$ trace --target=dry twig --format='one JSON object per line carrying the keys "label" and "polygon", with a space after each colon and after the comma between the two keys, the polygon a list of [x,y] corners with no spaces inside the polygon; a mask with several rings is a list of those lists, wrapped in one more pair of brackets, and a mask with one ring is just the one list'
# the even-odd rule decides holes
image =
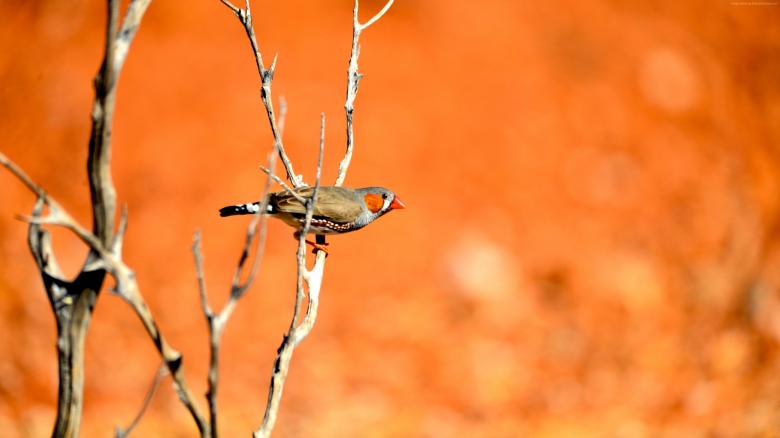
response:
{"label": "dry twig", "polygon": [[[289,159],[283,146],[282,140],[281,129],[282,124],[278,123],[275,115],[271,90],[272,83],[277,61],[277,56],[275,56],[269,68],[265,67],[261,53],[255,35],[250,6],[250,0],[245,0],[245,8],[243,9],[237,7],[227,0],[219,0],[232,11],[242,24],[249,39],[256,63],[256,65],[261,81],[261,96],[268,118],[275,143],[275,148],[280,157],[288,178],[294,187],[299,187],[303,185],[302,175],[295,175],[292,163]],[[280,106],[285,105],[281,101]]]}
{"label": "dry twig", "polygon": [[345,104],[346,122],[347,129],[346,152],[340,164],[335,185],[339,186],[343,185],[352,156],[354,147],[353,117],[354,109],[354,103],[357,95],[359,83],[363,76],[358,72],[358,60],[360,52],[359,38],[362,32],[381,18],[389,9],[395,0],[389,0],[380,11],[365,23],[360,23],[358,18],[359,0],[355,0],[353,11],[353,35],[348,70],[348,74],[347,95]]}
{"label": "dry twig", "polygon": [[[253,217],[247,229],[245,242],[231,285],[228,301],[219,313],[215,313],[208,304],[207,295],[203,271],[203,264],[200,246],[200,233],[196,231],[192,249],[195,260],[198,284],[202,309],[208,325],[209,333],[210,359],[208,377],[208,389],[206,395],[209,407],[210,427],[210,436],[214,438],[218,437],[218,422],[217,397],[219,378],[219,352],[222,333],[239,300],[245,293],[255,279],[260,262],[262,260],[267,232],[267,216],[260,213],[266,211],[267,197],[274,174],[270,173],[264,188],[260,207]],[[246,280],[242,283],[240,279],[252,245],[256,241],[255,257]],[[269,155],[269,168],[273,169],[275,162],[275,153]],[[259,237],[254,239],[259,230]]]}
{"label": "dry twig", "polygon": [[[82,238],[104,246],[122,246],[114,241],[115,193],[110,171],[111,132],[116,94],[116,85],[130,45],[151,0],[132,0],[120,25],[119,0],[108,0],[108,17],[103,61],[94,81],[95,95],[92,111],[92,124],[89,145],[88,172],[93,214],[93,233],[73,226],[73,218],[6,157],[2,157],[3,165],[18,177],[38,198],[29,221],[28,243],[41,275],[57,324],[58,378],[58,406],[53,435],[60,437],[76,437],[79,432],[82,412],[84,369],[84,344],[94,306],[103,284],[105,273],[94,251],[90,252],[81,270],[73,280],[66,280],[57,265],[48,233],[40,226],[48,221],[64,223]],[[41,217],[45,205],[49,207],[49,215],[45,218]]]}
{"label": "dry twig", "polygon": [[[326,254],[322,251],[316,251],[314,268],[306,270],[305,259],[305,236],[308,231],[320,182],[324,141],[324,113],[321,122],[320,153],[317,171],[317,179],[313,196],[309,201],[297,196],[298,200],[307,204],[307,218],[299,237],[299,246],[297,254],[298,266],[298,276],[296,298],[292,321],[280,347],[271,380],[266,408],[262,424],[254,433],[254,437],[269,437],[275,424],[284,385],[293,351],[312,329],[316,318],[323,275]],[[305,185],[301,177],[295,174],[285,152],[281,139],[279,124],[275,122],[271,93],[271,85],[276,64],[276,56],[269,69],[264,66],[253,28],[249,0],[245,0],[245,8],[241,9],[235,6],[228,0],[219,0],[225,5],[239,18],[250,41],[262,85],[261,92],[263,102],[270,122],[276,149],[281,158],[293,187],[289,187],[277,178],[277,183],[295,195],[294,189]],[[351,159],[354,147],[353,121],[354,105],[358,89],[358,83],[362,76],[358,73],[359,39],[362,32],[381,18],[391,6],[394,0],[389,0],[380,11],[365,23],[360,23],[358,19],[358,0],[355,0],[353,12],[353,35],[348,72],[347,96],[345,107],[347,122],[347,142],[345,155],[340,164],[335,185],[343,185]],[[308,306],[302,322],[298,323],[299,314],[305,295],[304,283],[308,286],[309,294]],[[272,177],[271,172],[262,167],[260,168]],[[325,241],[318,236],[318,241]]]}
{"label": "dry twig", "polygon": [[[231,286],[230,297],[220,313],[215,314],[208,304],[199,245],[201,236],[196,233],[193,251],[195,256],[202,307],[209,324],[211,355],[208,384],[209,422],[203,417],[184,378],[181,354],[170,346],[162,335],[140,291],[134,272],[122,259],[122,246],[127,223],[127,209],[123,208],[116,231],[116,196],[111,174],[111,129],[116,96],[116,84],[131,44],[151,0],[131,0],[120,25],[119,0],[108,0],[108,18],[104,58],[94,82],[95,89],[88,159],[88,172],[93,213],[93,230],[89,231],[74,219],[63,207],[1,152],[0,162],[38,197],[31,216],[23,218],[29,223],[28,243],[42,277],[49,300],[56,317],[59,379],[58,412],[53,437],[78,437],[82,409],[84,342],[95,302],[107,272],[115,279],[114,291],[129,304],[141,320],[163,360],[164,366],[171,375],[177,394],[192,416],[202,437],[217,437],[218,356],[221,334],[236,305],[256,276],[262,253],[266,230],[263,214],[255,214],[248,228],[244,247]],[[307,205],[306,220],[299,236],[297,255],[298,271],[295,306],[290,327],[280,347],[272,376],[262,425],[254,433],[254,437],[268,437],[275,424],[284,385],[293,351],[311,331],[316,320],[326,257],[325,252],[316,249],[314,267],[310,270],[306,269],[305,237],[309,229],[321,179],[325,122],[322,114],[317,172],[312,199],[299,199]],[[295,174],[282,142],[286,103],[280,98],[280,118],[276,120],[271,93],[271,89],[277,58],[266,69],[255,37],[249,1],[242,10],[226,0],[220,0],[239,18],[250,41],[261,81],[261,94],[273,135],[275,149],[283,164],[292,188],[275,178],[285,189],[292,192],[305,185],[301,176]],[[359,39],[360,33],[381,18],[394,2],[389,0],[379,12],[365,23],[358,22],[358,0],[353,9],[353,37],[348,72],[347,99],[345,105],[347,120],[347,148],[339,167],[336,185],[343,184],[354,147],[352,119],[360,75],[358,71]],[[91,249],[80,273],[72,280],[65,280],[52,250],[49,234],[42,225],[62,226],[75,234]],[[137,416],[126,430],[118,429],[117,436],[127,436],[139,421],[148,406],[160,377],[159,372]],[[242,283],[241,276],[253,241],[257,242],[256,256],[246,280]],[[308,304],[302,320],[297,321],[308,288]],[[270,170],[263,168],[269,175],[265,194],[275,176]],[[273,153],[268,168],[273,169]],[[266,211],[263,204],[258,212]]]}
{"label": "dry twig", "polygon": [[149,389],[145,396],[140,409],[127,428],[116,427],[115,431],[114,438],[127,438],[138,424],[148,408],[155,393],[162,379],[167,373],[167,368],[163,362],[158,368],[154,376]]}
{"label": "dry twig", "polygon": [[[94,269],[104,270],[110,273],[116,282],[114,291],[130,305],[141,320],[172,376],[177,394],[190,412],[202,434],[206,432],[208,426],[200,412],[188,387],[181,367],[182,357],[180,353],[171,347],[161,333],[140,291],[133,270],[127,266],[121,258],[121,254],[115,254],[113,248],[107,247],[93,234],[72,218],[66,210],[39,186],[33,182],[12,162],[0,153],[0,163],[7,167],[35,193],[39,195],[39,200],[33,212],[33,216],[22,218],[31,224],[30,242],[33,247],[36,260],[46,273],[51,269],[55,274],[59,269],[49,263],[51,251],[47,233],[41,229],[39,225],[48,225],[61,226],[71,231],[91,249],[96,258],[92,264]],[[67,284],[61,280],[50,279],[51,287],[54,297],[60,299],[51,304],[57,309],[60,300],[64,306],[72,305],[72,299],[67,292]],[[47,216],[41,215],[43,204],[50,208]]]}
{"label": "dry twig", "polygon": [[[275,424],[285,381],[288,373],[293,351],[311,331],[316,320],[319,302],[319,294],[323,278],[326,255],[325,251],[315,250],[315,264],[311,270],[306,270],[306,235],[309,230],[320,185],[324,145],[325,117],[322,113],[321,118],[320,143],[316,179],[312,197],[306,201],[307,209],[304,224],[299,234],[299,238],[297,254],[298,269],[296,293],[296,303],[290,327],[279,348],[271,380],[266,408],[262,424],[253,434],[254,438],[269,438]],[[309,296],[307,310],[302,322],[297,324],[299,309],[306,293],[304,283],[308,286]]]}
{"label": "dry twig", "polygon": [[304,204],[306,203],[306,199],[301,196],[292,188],[290,187],[282,180],[269,169],[264,166],[260,166],[260,170],[267,174],[269,178],[273,179],[276,182],[286,191],[292,195],[299,201]]}
{"label": "dry twig", "polygon": [[[121,216],[119,230],[115,233],[115,213],[116,197],[110,169],[111,145],[111,132],[116,96],[116,85],[130,46],[151,0],[131,0],[120,26],[119,0],[108,0],[108,17],[104,58],[94,82],[95,96],[92,111],[92,126],[89,143],[88,170],[93,213],[93,232],[89,231],[75,220],[67,211],[4,155],[0,154],[0,163],[21,180],[38,198],[31,217],[25,219],[30,223],[28,241],[39,270],[57,321],[58,338],[57,342],[59,379],[58,411],[53,436],[62,437],[78,437],[82,410],[84,343],[95,302],[107,271],[113,276],[116,282],[115,290],[136,312],[164,360],[166,366],[173,378],[175,389],[203,434],[207,426],[197,407],[184,379],[181,354],[169,346],[161,334],[138,288],[133,271],[123,262],[121,256],[122,242],[127,221],[126,209]],[[48,233],[41,225],[63,226],[76,234],[91,250],[82,270],[73,281],[64,280],[53,253]],[[44,206],[48,207],[48,214],[43,216]]]}

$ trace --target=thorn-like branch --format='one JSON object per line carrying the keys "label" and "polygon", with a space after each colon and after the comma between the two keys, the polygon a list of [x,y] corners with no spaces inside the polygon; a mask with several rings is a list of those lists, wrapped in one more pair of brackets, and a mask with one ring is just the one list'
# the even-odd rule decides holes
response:
{"label": "thorn-like branch", "polygon": [[358,62],[360,51],[359,39],[362,32],[381,18],[389,9],[395,0],[389,0],[380,11],[364,24],[360,23],[358,17],[358,0],[355,0],[353,11],[353,36],[348,67],[348,80],[345,106],[347,135],[346,140],[346,149],[345,154],[340,164],[335,184],[337,186],[343,185],[351,161],[354,148],[354,134],[353,123],[354,103],[357,95],[359,83],[362,76],[359,72],[358,66]]}
{"label": "thorn-like branch", "polygon": [[[269,68],[266,68],[257,42],[253,24],[249,0],[245,0],[245,8],[241,9],[226,0],[219,0],[235,14],[243,26],[248,38],[256,62],[256,66],[261,82],[261,98],[267,115],[274,140],[274,147],[280,158],[287,174],[288,179],[295,188],[305,185],[301,176],[295,174],[292,163],[287,155],[282,139],[282,131],[283,121],[278,121],[273,107],[272,90],[272,84],[277,62],[276,54]],[[284,118],[280,114],[280,119]]]}

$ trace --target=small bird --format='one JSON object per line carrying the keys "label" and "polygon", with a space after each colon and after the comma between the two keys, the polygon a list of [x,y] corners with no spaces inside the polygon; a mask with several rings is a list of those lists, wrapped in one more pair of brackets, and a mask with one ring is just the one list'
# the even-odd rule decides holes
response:
{"label": "small bird", "polygon": [[[406,208],[400,199],[390,190],[380,187],[370,187],[354,189],[335,186],[324,186],[319,189],[313,212],[309,233],[317,235],[342,234],[360,229],[392,210]],[[296,237],[305,223],[306,205],[288,190],[268,194],[266,213],[283,221],[296,229]],[[219,210],[220,217],[258,213],[262,202],[258,201],[251,203],[227,206]],[[294,189],[296,194],[305,199],[310,198],[313,194],[314,189],[310,187]],[[307,242],[319,249],[323,249],[320,245]]]}

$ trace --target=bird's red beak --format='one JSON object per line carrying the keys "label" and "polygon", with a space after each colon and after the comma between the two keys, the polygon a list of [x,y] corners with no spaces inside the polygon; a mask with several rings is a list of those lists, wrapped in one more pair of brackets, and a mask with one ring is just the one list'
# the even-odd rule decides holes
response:
{"label": "bird's red beak", "polygon": [[389,207],[390,210],[395,209],[404,209],[405,207],[404,203],[396,196],[392,202]]}

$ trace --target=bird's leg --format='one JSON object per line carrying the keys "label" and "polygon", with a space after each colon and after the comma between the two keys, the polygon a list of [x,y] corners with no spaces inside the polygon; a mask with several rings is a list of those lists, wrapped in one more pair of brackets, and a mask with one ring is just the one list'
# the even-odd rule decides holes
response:
{"label": "bird's leg", "polygon": [[[315,242],[309,241],[311,240],[306,240],[305,243],[313,247],[313,253],[316,253],[318,251],[323,251],[328,256],[327,246],[329,245],[325,240],[325,235],[315,235]],[[297,241],[300,237],[300,232],[296,231],[293,236]]]}
{"label": "bird's leg", "polygon": [[323,251],[328,256],[327,246],[329,245],[326,241],[324,235],[317,234],[315,237],[315,242],[312,242],[306,239],[306,243],[313,247],[313,252],[315,255],[317,251]]}

